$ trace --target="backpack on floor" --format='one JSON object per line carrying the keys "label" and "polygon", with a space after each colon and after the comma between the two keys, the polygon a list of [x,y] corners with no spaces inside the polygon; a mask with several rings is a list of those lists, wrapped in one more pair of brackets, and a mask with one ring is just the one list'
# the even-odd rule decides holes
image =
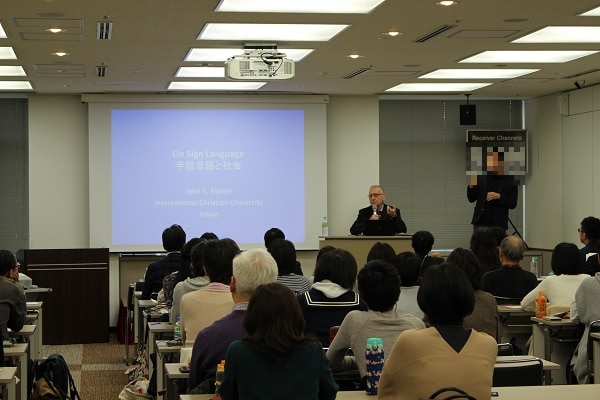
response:
{"label": "backpack on floor", "polygon": [[53,354],[38,364],[35,371],[36,381],[32,393],[31,400],[73,400],[77,399],[81,400],[68,367],[62,355],[58,354]]}

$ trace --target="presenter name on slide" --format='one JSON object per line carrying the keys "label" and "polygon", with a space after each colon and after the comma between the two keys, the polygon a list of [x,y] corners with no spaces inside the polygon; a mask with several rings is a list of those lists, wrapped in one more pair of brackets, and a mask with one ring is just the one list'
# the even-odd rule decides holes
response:
{"label": "presenter name on slide", "polygon": [[233,189],[225,188],[186,188],[185,190],[185,194],[188,195],[195,195],[199,194],[206,195],[210,194],[211,195],[229,195],[233,193]]}
{"label": "presenter name on slide", "polygon": [[172,158],[190,158],[195,160],[203,158],[217,158],[222,160],[227,159],[233,159],[237,160],[245,157],[245,153],[241,151],[194,151],[190,150],[186,151],[174,150],[172,152]]}

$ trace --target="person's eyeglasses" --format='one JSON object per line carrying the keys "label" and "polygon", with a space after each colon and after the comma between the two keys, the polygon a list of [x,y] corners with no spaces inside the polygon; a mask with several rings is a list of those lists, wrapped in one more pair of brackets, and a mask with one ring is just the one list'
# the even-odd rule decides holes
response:
{"label": "person's eyeglasses", "polygon": [[381,193],[375,193],[373,194],[368,194],[368,198],[374,197],[376,198],[380,196],[382,196],[385,194]]}

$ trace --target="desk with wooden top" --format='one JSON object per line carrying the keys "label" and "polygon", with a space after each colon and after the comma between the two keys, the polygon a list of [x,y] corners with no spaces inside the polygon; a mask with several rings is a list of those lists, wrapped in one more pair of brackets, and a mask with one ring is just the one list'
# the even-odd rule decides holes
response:
{"label": "desk with wooden top", "polygon": [[[579,340],[574,337],[570,339],[559,339],[557,336],[559,332],[575,332],[578,324],[569,319],[565,319],[558,321],[552,321],[541,318],[532,317],[531,320],[534,322],[532,326],[533,340],[533,355],[539,358],[557,362],[562,366],[566,368],[566,364],[569,360],[567,355],[557,353],[555,358],[552,353],[555,353],[554,342],[569,342],[573,344],[568,353],[569,357]],[[547,373],[545,377],[545,382],[548,386],[553,380],[556,383],[566,384],[566,380],[565,373],[556,373],[551,377]]]}
{"label": "desk with wooden top", "polygon": [[[496,392],[497,396],[490,396],[490,400],[563,400],[567,399],[578,400],[597,400],[600,392],[600,384],[589,384],[587,385],[563,385],[541,386],[529,386],[507,387],[492,388],[492,392]],[[337,393],[337,399],[342,400],[376,400],[376,396],[366,395],[365,391],[344,391]],[[209,400],[213,398],[214,394],[191,395],[187,394],[179,396],[179,400]]]}
{"label": "desk with wooden top", "polygon": [[518,305],[509,305],[501,304],[497,306],[499,318],[498,331],[498,337],[501,342],[508,342],[508,340],[502,336],[507,336],[514,334],[524,334],[531,335],[531,327],[532,323],[531,318],[536,314],[533,312],[524,310]]}
{"label": "desk with wooden top", "polygon": [[2,367],[0,370],[0,385],[6,386],[6,396],[8,400],[16,400],[16,375],[17,367]]}
{"label": "desk with wooden top", "polygon": [[[182,346],[180,345],[168,345],[168,340],[156,340],[157,362],[157,373],[156,377],[157,383],[157,392],[159,392],[166,388],[168,396],[169,384],[168,379],[165,387],[165,377],[169,378],[165,371],[165,365],[168,363],[174,363],[179,361],[179,356]],[[157,400],[163,399],[161,395],[157,395]],[[187,365],[186,363],[181,365]]]}
{"label": "desk with wooden top", "polygon": [[9,327],[8,331],[9,337],[22,337],[29,345],[29,354],[32,359],[38,359],[39,340],[36,331],[37,325],[24,325],[20,331],[12,331]]}
{"label": "desk with wooden top", "polygon": [[154,307],[156,304],[156,302],[151,300],[143,300],[138,297],[143,293],[139,292],[135,292],[134,305],[134,350],[137,355],[139,349],[143,346],[144,342],[144,338],[145,330],[143,310],[147,308]]}
{"label": "desk with wooden top", "polygon": [[20,389],[20,400],[28,400],[27,394],[28,370],[28,353],[29,343],[17,343],[12,346],[4,348],[4,357],[13,357],[18,359],[18,375],[20,379],[19,383]]}

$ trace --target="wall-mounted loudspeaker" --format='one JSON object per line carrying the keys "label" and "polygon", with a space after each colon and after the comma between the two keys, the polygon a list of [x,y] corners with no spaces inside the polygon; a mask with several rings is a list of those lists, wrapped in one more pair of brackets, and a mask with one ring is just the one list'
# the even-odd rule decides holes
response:
{"label": "wall-mounted loudspeaker", "polygon": [[460,106],[460,125],[476,125],[476,104],[465,104]]}

